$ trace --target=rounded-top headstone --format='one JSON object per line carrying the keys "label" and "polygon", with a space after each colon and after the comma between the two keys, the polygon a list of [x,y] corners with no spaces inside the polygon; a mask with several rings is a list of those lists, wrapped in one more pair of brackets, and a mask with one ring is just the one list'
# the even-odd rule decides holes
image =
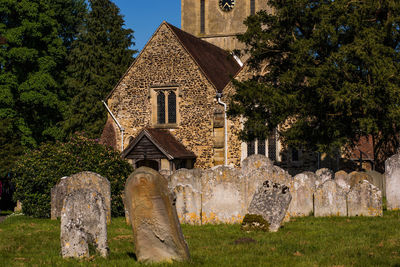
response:
{"label": "rounded-top headstone", "polygon": [[396,154],[389,158],[385,162],[385,170],[386,190],[387,208],[390,210],[400,209],[400,154]]}
{"label": "rounded-top headstone", "polygon": [[267,157],[263,155],[259,154],[253,154],[242,161],[241,165],[243,174],[247,174],[253,171],[262,167],[268,168],[272,168],[274,165],[272,161]]}
{"label": "rounded-top headstone", "polygon": [[189,259],[189,251],[183,236],[176,211],[173,194],[169,192],[167,179],[154,170],[146,167],[140,167],[133,172],[126,181],[125,188],[125,199],[131,222],[134,238],[136,255],[139,262],[161,262],[165,261],[169,262],[176,261],[181,261]]}
{"label": "rounded-top headstone", "polygon": [[315,173],[317,177],[316,186],[318,187],[324,183],[324,182],[328,180],[332,180],[334,179],[334,175],[333,171],[327,168],[320,168],[322,169],[318,169]]}

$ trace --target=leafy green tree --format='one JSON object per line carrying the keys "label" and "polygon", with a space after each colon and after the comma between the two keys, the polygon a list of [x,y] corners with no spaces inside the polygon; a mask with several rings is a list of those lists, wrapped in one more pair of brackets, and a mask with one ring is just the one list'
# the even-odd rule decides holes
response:
{"label": "leafy green tree", "polygon": [[280,133],[286,143],[295,146],[304,146],[314,150],[329,152],[344,145],[353,145],[360,137],[372,135],[374,142],[374,153],[376,157],[390,141],[390,147],[395,148],[399,147],[400,108],[400,2],[391,0],[342,1],[344,0],[325,1],[293,0],[289,1],[273,0],[268,2],[274,11],[270,14],[260,12],[246,19],[247,31],[237,38],[245,43],[250,56],[249,65],[256,69],[266,66],[267,72],[244,82],[236,82],[236,93],[232,98],[229,112],[233,116],[243,116],[246,120],[241,137],[248,140],[258,137],[265,137],[274,127],[290,122],[291,127],[280,127]]}
{"label": "leafy green tree", "polygon": [[124,210],[121,195],[126,179],[133,170],[133,166],[121,158],[118,152],[99,144],[96,140],[92,140],[78,135],[71,138],[68,142],[42,143],[38,148],[27,153],[19,158],[14,167],[12,172],[16,190],[14,194],[14,199],[22,201],[23,213],[37,217],[49,217],[51,204],[50,200],[51,194],[51,189],[62,177],[71,175],[83,171],[91,171],[99,174],[105,177],[110,181],[111,191],[111,206],[112,216],[124,216]]}
{"label": "leafy green tree", "polygon": [[[58,139],[62,134],[57,124],[62,118],[62,112],[65,106],[64,102],[66,95],[62,86],[65,76],[64,67],[69,44],[73,38],[79,24],[79,13],[86,8],[82,0],[24,0],[20,1],[10,0],[0,1],[0,120],[7,119],[11,120],[21,139],[22,146],[34,146],[42,141]],[[67,10],[77,12],[69,14],[63,12]]]}
{"label": "leafy green tree", "polygon": [[129,29],[123,29],[124,21],[117,6],[109,0],[89,0],[90,10],[85,20],[85,24],[80,33],[79,38],[72,44],[73,48],[69,56],[69,64],[67,68],[69,77],[66,82],[72,99],[66,118],[64,125],[64,129],[70,134],[79,131],[83,131],[91,137],[98,137],[101,131],[104,126],[107,114],[105,109],[101,102],[112,89],[132,62],[132,56],[136,51],[129,48],[133,45],[133,31]]}

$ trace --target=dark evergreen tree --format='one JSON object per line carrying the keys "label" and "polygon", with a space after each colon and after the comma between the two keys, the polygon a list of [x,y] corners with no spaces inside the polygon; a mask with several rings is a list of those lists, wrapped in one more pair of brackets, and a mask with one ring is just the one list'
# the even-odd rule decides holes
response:
{"label": "dark evergreen tree", "polygon": [[[0,2],[0,120],[6,120],[12,123],[12,129],[17,132],[15,136],[19,137],[21,146],[34,146],[38,143],[48,140],[53,140],[60,137],[62,133],[56,125],[62,118],[62,111],[65,105],[64,101],[66,96],[62,86],[64,75],[65,60],[68,52],[68,44],[76,33],[77,27],[82,21],[81,12],[85,9],[84,0],[30,0],[18,1],[6,0]],[[75,12],[70,14],[64,13],[66,9]]]}
{"label": "dark evergreen tree", "polygon": [[398,135],[400,125],[400,1],[389,0],[346,1],[342,0],[328,1],[293,0],[289,1],[272,0],[268,2],[275,11],[270,14],[262,12],[245,20],[248,30],[238,38],[247,45],[247,51],[251,56],[249,63],[254,69],[266,66],[267,73],[243,82],[236,82],[236,93],[233,97],[229,113],[234,116],[243,116],[246,120],[242,138],[250,140],[256,137],[264,137],[275,127],[290,121],[291,127],[280,128],[280,133],[286,143],[296,146],[302,145],[315,150],[328,152],[335,148],[353,144],[363,136],[372,135],[376,157],[390,141],[392,150],[400,145]]}
{"label": "dark evergreen tree", "polygon": [[136,51],[129,48],[133,45],[133,31],[129,29],[123,29],[124,21],[117,6],[109,0],[89,0],[90,10],[85,20],[85,24],[80,33],[79,38],[72,44],[73,48],[69,56],[68,75],[67,84],[72,100],[65,119],[64,128],[68,134],[78,131],[82,131],[91,137],[98,137],[105,123],[107,113],[101,102],[116,84],[133,60],[132,56]]}

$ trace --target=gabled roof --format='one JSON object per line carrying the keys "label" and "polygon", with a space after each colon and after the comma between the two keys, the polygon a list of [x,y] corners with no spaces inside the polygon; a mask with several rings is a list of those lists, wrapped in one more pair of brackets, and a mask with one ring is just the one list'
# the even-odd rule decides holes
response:
{"label": "gabled roof", "polygon": [[196,158],[196,155],[192,152],[186,149],[183,144],[182,144],[167,130],[158,129],[150,128],[144,128],[138,135],[129,145],[122,153],[122,157],[124,158],[129,155],[131,151],[135,149],[136,146],[143,137],[147,137],[169,160],[174,159],[181,159]]}
{"label": "gabled roof", "polygon": [[179,40],[193,58],[203,71],[208,78],[214,85],[220,93],[228,83],[238,72],[241,68],[235,59],[226,51],[208,42],[202,40],[168,23],[166,23],[175,34]]}
{"label": "gabled roof", "polygon": [[157,33],[162,25],[166,25],[174,34],[179,42],[185,49],[189,53],[191,57],[199,67],[206,77],[214,86],[218,92],[222,92],[224,88],[235,75],[240,71],[241,67],[233,57],[226,51],[212,44],[202,40],[164,21],[158,28],[147,43],[138,56],[127,70],[113,89],[106,98],[107,99],[111,96],[113,92],[118,86],[126,75],[128,74],[130,69],[137,63],[143,52],[147,47],[150,41]]}

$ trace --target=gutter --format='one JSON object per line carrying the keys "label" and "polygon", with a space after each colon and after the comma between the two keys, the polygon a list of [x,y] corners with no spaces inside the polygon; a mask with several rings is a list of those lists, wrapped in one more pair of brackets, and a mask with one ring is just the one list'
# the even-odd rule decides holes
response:
{"label": "gutter", "polygon": [[107,105],[103,99],[102,102],[106,108],[108,112],[111,116],[114,121],[117,125],[120,130],[121,134],[121,152],[123,152],[124,146],[124,132],[125,130],[120,124]]}
{"label": "gutter", "polygon": [[217,93],[216,97],[219,104],[223,105],[224,107],[224,165],[227,166],[228,164],[228,153],[227,155],[228,149],[228,141],[227,124],[227,114],[226,116],[227,110],[227,104],[221,101],[222,93]]}

